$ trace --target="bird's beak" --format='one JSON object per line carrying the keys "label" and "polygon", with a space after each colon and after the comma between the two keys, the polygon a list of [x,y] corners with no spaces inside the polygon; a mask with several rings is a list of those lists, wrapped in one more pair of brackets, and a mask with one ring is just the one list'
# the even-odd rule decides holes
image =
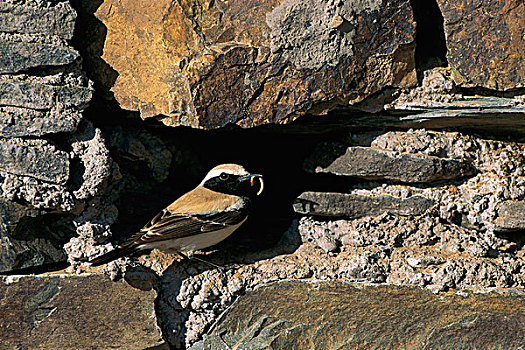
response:
{"label": "bird's beak", "polygon": [[257,193],[257,195],[260,195],[262,192],[264,188],[264,184],[262,175],[258,174],[251,174],[246,176],[247,180],[249,177],[250,182],[250,186],[253,187],[255,183],[255,180],[258,179],[260,183],[260,188]]}

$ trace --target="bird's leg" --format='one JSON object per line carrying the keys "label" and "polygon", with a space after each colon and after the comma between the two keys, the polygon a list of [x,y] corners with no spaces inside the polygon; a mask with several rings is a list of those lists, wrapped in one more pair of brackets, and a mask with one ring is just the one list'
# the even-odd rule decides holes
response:
{"label": "bird's leg", "polygon": [[186,259],[193,260],[197,260],[204,263],[208,264],[208,265],[218,269],[222,271],[223,269],[224,271],[225,267],[213,263],[200,258],[194,256],[192,252],[187,255],[181,252],[178,252],[179,255]]}

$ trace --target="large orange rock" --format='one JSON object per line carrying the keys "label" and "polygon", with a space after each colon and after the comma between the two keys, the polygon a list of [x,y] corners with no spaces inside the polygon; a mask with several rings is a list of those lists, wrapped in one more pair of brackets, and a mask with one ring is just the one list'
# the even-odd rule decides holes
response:
{"label": "large orange rock", "polygon": [[108,28],[102,58],[119,73],[112,90],[121,107],[131,110],[139,110],[143,118],[157,116],[167,125],[187,125],[206,129],[220,127],[230,123],[246,127],[270,123],[285,123],[306,112],[320,114],[338,105],[358,102],[387,86],[408,87],[417,83],[414,65],[414,43],[415,27],[409,0],[366,0],[349,2],[339,1],[287,0],[178,1],[168,0],[107,0],[97,9],[96,16]]}

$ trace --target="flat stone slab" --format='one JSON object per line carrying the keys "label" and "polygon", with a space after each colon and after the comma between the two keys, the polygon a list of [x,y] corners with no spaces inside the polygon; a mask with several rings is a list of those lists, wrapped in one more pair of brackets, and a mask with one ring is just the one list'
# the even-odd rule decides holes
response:
{"label": "flat stone slab", "polygon": [[5,349],[23,348],[28,349],[142,349],[161,345],[163,342],[154,317],[154,301],[156,294],[153,290],[145,291],[136,289],[123,282],[112,282],[106,276],[96,275],[79,276],[64,275],[30,276],[18,278],[0,278],[0,342]]}
{"label": "flat stone slab", "polygon": [[60,103],[68,107],[75,106],[80,108],[85,107],[92,97],[92,89],[85,87],[64,85],[58,86],[43,84],[36,82],[0,81],[0,105],[30,108],[38,110],[48,110]]}
{"label": "flat stone slab", "polygon": [[329,149],[330,145],[319,148],[305,163],[305,169],[310,172],[325,173],[362,178],[368,180],[390,180],[408,183],[432,182],[436,181],[458,179],[476,174],[476,169],[470,164],[453,159],[430,156],[419,154],[401,153],[369,147],[348,147],[343,154],[337,154],[337,149]]}
{"label": "flat stone slab", "polygon": [[65,39],[72,39],[76,17],[76,13],[69,3],[69,1],[47,1],[23,0],[22,1],[8,2],[4,1],[0,3],[0,32],[16,33],[57,35]]}
{"label": "flat stone slab", "polygon": [[40,111],[32,109],[18,107],[4,106],[0,106],[0,137],[42,136],[46,134],[64,132],[74,132],[82,118],[81,112],[72,110],[60,110]]}
{"label": "flat stone slab", "polygon": [[290,281],[272,284],[249,292],[243,296],[223,315],[210,333],[190,348],[192,350],[241,348],[246,349],[299,349],[303,348],[338,349],[368,348],[373,349],[444,349],[475,348],[483,349],[518,348],[525,343],[525,296],[521,293],[512,295],[496,293],[482,294],[465,293],[461,295],[451,294],[435,295],[428,291],[418,288],[383,286],[358,288],[350,284],[334,282],[308,282]]}
{"label": "flat stone slab", "polygon": [[0,47],[0,73],[14,73],[29,69],[29,68],[66,65],[71,63],[79,57],[78,52],[72,48],[68,47],[38,43],[18,42],[4,41]]}
{"label": "flat stone slab", "polygon": [[59,184],[65,184],[69,176],[69,158],[67,153],[56,149],[44,141],[34,142],[13,139],[0,141],[0,171],[6,172],[11,174],[32,177],[44,181]]}
{"label": "flat stone slab", "polygon": [[435,204],[433,200],[418,196],[413,196],[405,199],[386,195],[378,196],[368,196],[352,194],[321,192],[304,192],[294,202],[293,207],[295,212],[306,215],[335,217],[356,218],[367,216],[375,216],[380,215],[386,212],[396,215],[407,216],[416,216],[421,215]]}
{"label": "flat stone slab", "polygon": [[525,201],[507,201],[502,204],[498,210],[498,217],[495,223],[495,229],[498,231],[512,231],[525,230]]}

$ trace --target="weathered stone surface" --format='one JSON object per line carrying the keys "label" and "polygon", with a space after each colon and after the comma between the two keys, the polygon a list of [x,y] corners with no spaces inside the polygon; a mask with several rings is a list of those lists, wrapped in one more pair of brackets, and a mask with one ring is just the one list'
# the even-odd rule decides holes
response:
{"label": "weathered stone surface", "polygon": [[[477,124],[491,131],[490,122],[499,121],[500,125],[505,126],[507,120],[511,120],[515,129],[525,125],[525,105],[523,96],[517,96],[510,98],[491,96],[468,96],[463,94],[453,78],[455,72],[450,68],[436,68],[424,72],[424,77],[421,86],[401,93],[395,100],[385,106],[386,110],[393,111],[404,111],[410,114],[401,118],[402,121],[433,122],[434,127],[448,126],[456,126],[471,127]],[[449,120],[456,119],[453,123]]]}
{"label": "weathered stone surface", "polygon": [[74,106],[85,107],[92,96],[92,89],[84,87],[74,86],[55,86],[44,84],[37,82],[4,81],[0,81],[0,105],[22,107],[40,110],[48,110],[60,103],[68,107]]}
{"label": "weathered stone surface", "polygon": [[41,111],[25,108],[6,106],[0,106],[0,137],[4,138],[30,136],[39,136],[62,132],[74,132],[82,118],[82,113],[74,111],[66,111],[59,108],[55,108],[48,111]]}
{"label": "weathered stone surface", "polygon": [[435,205],[434,201],[420,196],[414,196],[406,198],[400,198],[392,196],[367,196],[352,194],[317,192],[303,192],[295,201],[293,205],[294,211],[301,214],[319,216],[355,218],[366,216],[375,216],[383,214],[386,212],[396,215],[411,216],[419,216]]}
{"label": "weathered stone surface", "polygon": [[456,74],[455,80],[465,86],[478,86],[492,89],[503,90],[524,87],[525,65],[525,3],[513,0],[489,0],[482,3],[466,0],[438,0],[437,2],[443,15],[447,46],[447,55],[448,63]]}
{"label": "weathered stone surface", "polygon": [[61,0],[55,1],[23,0],[21,1],[5,1],[0,4],[0,32],[10,32],[34,34],[38,34],[43,33],[47,35],[56,35],[66,39],[72,39],[76,16],[75,12],[68,1]]}
{"label": "weathered stone surface", "polygon": [[338,282],[321,282],[313,283],[292,281],[272,284],[249,292],[224,314],[209,335],[191,347],[192,350],[207,349],[229,349],[235,347],[251,349],[342,348],[358,348],[364,346],[368,348],[437,348],[441,349],[474,348],[494,349],[519,347],[524,343],[525,299],[523,295],[491,293],[437,296],[417,288],[381,287],[358,287]]}
{"label": "weathered stone surface", "polygon": [[66,65],[71,63],[79,57],[78,52],[71,48],[45,44],[21,42],[14,42],[4,41],[0,47],[0,73],[14,73],[36,67],[40,67]]}
{"label": "weathered stone surface", "polygon": [[351,176],[372,180],[383,179],[409,183],[428,182],[463,178],[474,174],[476,169],[469,164],[455,160],[416,154],[400,153],[368,147],[348,147],[343,155],[329,153],[333,146],[328,145],[319,149],[305,164],[306,170],[318,173],[329,173],[338,175]]}
{"label": "weathered stone surface", "polygon": [[170,1],[122,1],[106,0],[95,13],[107,28],[103,59],[119,73],[112,90],[117,100],[123,108],[140,111],[143,118],[159,115],[166,125],[188,125],[207,129],[219,127],[231,123],[246,127],[269,123],[286,122],[305,112],[319,114],[340,104],[357,102],[387,86],[407,87],[415,84],[414,41],[415,29],[409,0],[376,0],[361,2],[343,2],[338,5],[329,1],[318,2],[289,0],[245,3],[245,1],[182,3]]}
{"label": "weathered stone surface", "polygon": [[4,172],[15,175],[29,176],[43,181],[58,184],[63,184],[69,179],[69,162],[67,153],[59,150],[44,141],[25,141],[20,139],[0,140],[0,172]]}
{"label": "weathered stone surface", "polygon": [[0,282],[0,341],[5,349],[17,348],[76,349],[105,349],[109,348],[140,349],[162,345],[162,340],[154,316],[154,301],[156,293],[152,290],[147,291],[135,289],[123,282],[117,283],[110,281],[107,277],[94,275],[80,276],[71,276],[57,275],[53,276],[2,278]]}
{"label": "weathered stone surface", "polygon": [[498,210],[498,217],[496,220],[495,230],[500,231],[510,231],[525,230],[525,201],[507,201],[500,206]]}
{"label": "weathered stone surface", "polygon": [[[105,222],[113,222],[116,218],[117,213],[110,200],[103,201],[96,197],[102,195],[109,179],[118,177],[99,129],[94,129],[90,123],[82,122],[76,133],[63,139],[71,148],[71,152],[67,153],[42,140],[7,139],[0,143],[1,147],[0,157],[4,157],[0,171],[0,199],[6,200],[8,210],[0,213],[0,223],[5,221],[4,233],[11,235],[7,239],[13,249],[7,247],[0,258],[5,260],[1,271],[26,266],[31,261],[42,263],[41,256],[58,257],[58,254],[48,254],[51,250],[48,244],[44,242],[47,234],[53,237],[61,237],[63,245],[70,238],[75,229],[71,224],[74,220],[78,231],[89,230],[92,220],[98,224],[96,232],[101,232]],[[39,225],[41,242],[33,238],[11,236],[15,231],[29,231],[30,227],[21,227],[21,219],[33,220],[28,224]],[[57,223],[61,222],[59,217],[51,218],[46,225],[35,218],[54,212],[62,213],[67,223],[53,227]],[[39,243],[42,254],[36,253]],[[62,247],[58,248],[62,252]]]}

